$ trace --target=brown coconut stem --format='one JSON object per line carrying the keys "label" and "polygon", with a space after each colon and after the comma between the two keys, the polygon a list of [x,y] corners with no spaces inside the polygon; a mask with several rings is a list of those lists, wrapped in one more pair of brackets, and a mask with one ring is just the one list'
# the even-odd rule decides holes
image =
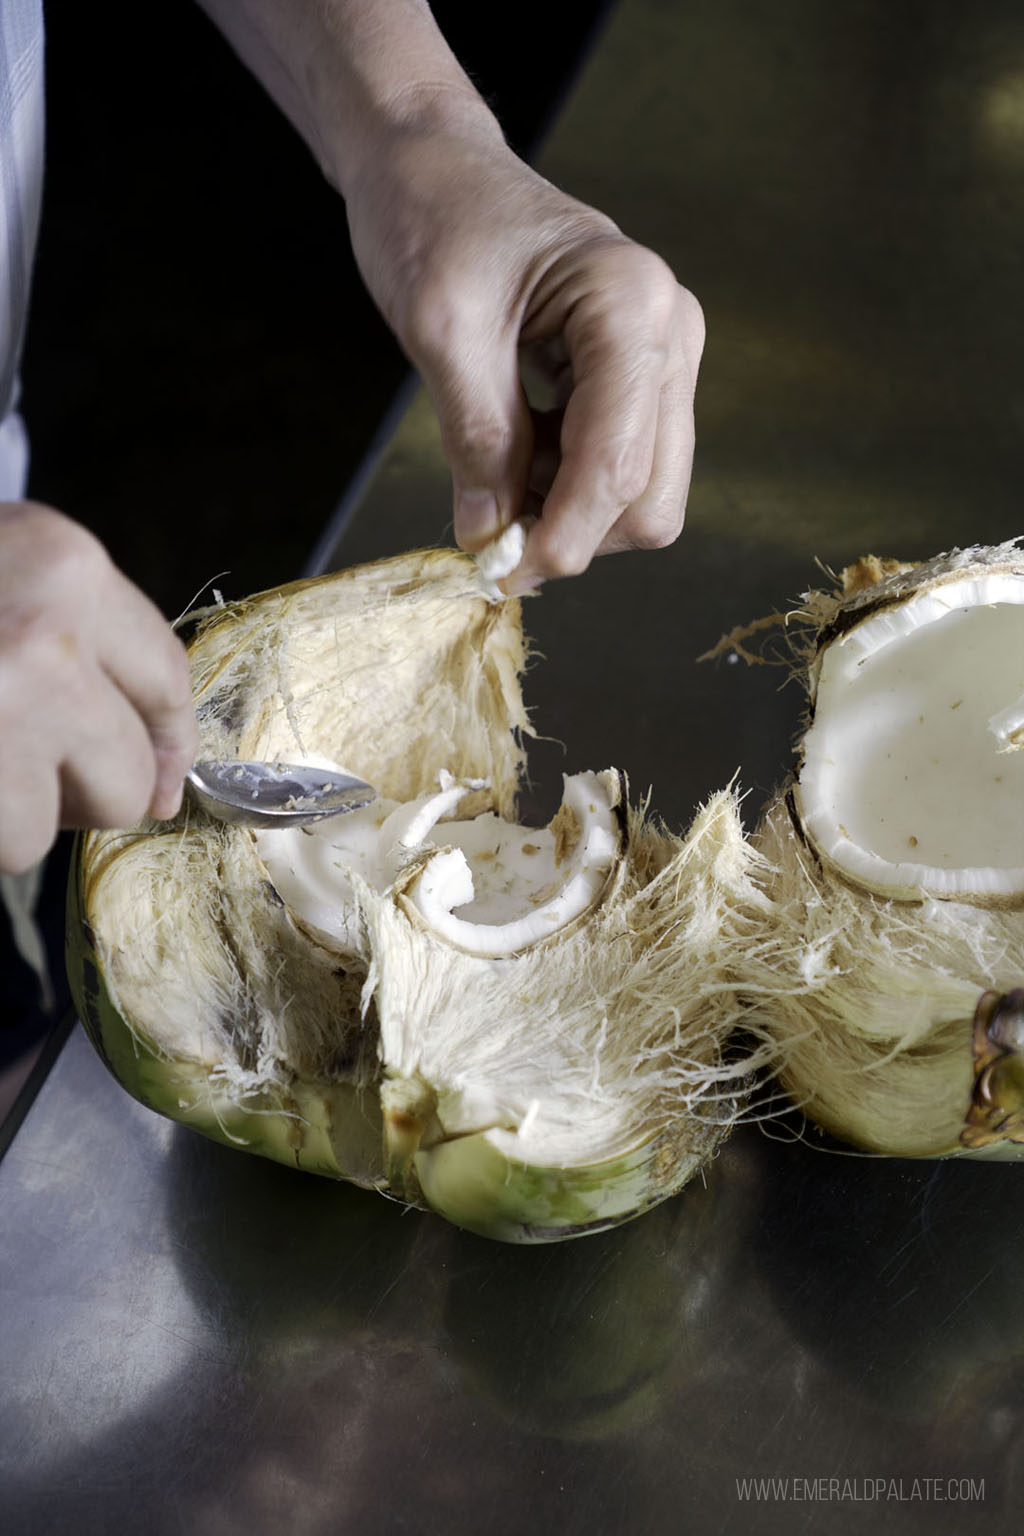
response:
{"label": "brown coconut stem", "polygon": [[1024,990],[1023,986],[1002,994],[991,990],[981,994],[974,1018],[972,1045],[974,1064],[974,1081],[970,1108],[960,1140],[968,1148],[986,1147],[1002,1140],[1024,1143]]}

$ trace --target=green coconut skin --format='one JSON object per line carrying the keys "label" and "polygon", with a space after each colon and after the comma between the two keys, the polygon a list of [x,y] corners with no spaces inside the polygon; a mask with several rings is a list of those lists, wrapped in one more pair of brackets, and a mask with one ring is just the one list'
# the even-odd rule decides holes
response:
{"label": "green coconut skin", "polygon": [[[322,1085],[319,1090],[297,1082],[287,1098],[265,1092],[245,1107],[211,1086],[208,1069],[202,1063],[161,1055],[124,1021],[110,997],[80,912],[80,880],[73,880],[69,889],[68,972],[72,993],[84,1030],[109,1071],[129,1094],[150,1109],[226,1145],[238,1147],[300,1170],[382,1189],[384,1180],[360,1176],[352,1170],[380,1159],[381,1119],[375,1097],[345,1084]],[[400,1198],[436,1212],[460,1227],[495,1240],[523,1244],[551,1242],[595,1233],[628,1222],[677,1192],[704,1158],[695,1152],[688,1161],[669,1156],[664,1133],[615,1158],[580,1168],[543,1167],[510,1158],[486,1132],[445,1142],[413,1158],[421,1198],[411,1202],[406,1188]],[[668,1183],[659,1179],[659,1166],[672,1171]]]}
{"label": "green coconut skin", "polygon": [[346,1083],[293,1083],[287,1093],[264,1090],[241,1104],[224,1088],[214,1086],[205,1063],[159,1053],[140,1031],[128,1026],[109,993],[84,911],[80,838],[75,847],[68,890],[66,960],[70,989],[83,1028],[107,1068],[128,1093],[148,1108],[226,1145],[238,1147],[301,1170],[374,1187],[381,1181],[368,1172],[380,1161],[381,1120],[375,1096]]}
{"label": "green coconut skin", "polygon": [[[1018,539],[1002,546],[951,551],[919,565],[867,557],[844,570],[837,591],[805,593],[790,634],[808,696],[808,714],[792,781],[780,788],[751,838],[766,864],[765,890],[775,910],[765,948],[753,948],[739,983],[750,999],[752,1019],[780,1044],[779,1084],[808,1119],[834,1138],[872,1154],[913,1158],[967,1158],[998,1161],[1024,1158],[1024,991],[1024,918],[1021,892],[988,893],[880,884],[835,861],[828,845],[813,835],[805,820],[801,784],[807,765],[805,740],[822,714],[821,690],[829,648],[848,643],[858,626],[959,581],[1024,576]],[[945,813],[955,821],[955,799]]]}
{"label": "green coconut skin", "polygon": [[676,1193],[705,1160],[720,1135],[709,1125],[706,1148],[689,1127],[690,1150],[683,1154],[673,1131],[662,1131],[617,1156],[580,1167],[535,1166],[509,1155],[500,1144],[509,1134],[501,1131],[462,1136],[413,1153],[403,1178],[390,1185],[383,1169],[384,1128],[377,1093],[343,1083],[293,1083],[287,1093],[265,1090],[242,1103],[211,1081],[210,1068],[202,1062],[161,1053],[123,1018],[109,992],[85,912],[79,838],[68,889],[66,960],[70,987],[84,1030],[108,1070],[130,1095],[150,1109],[223,1144],[251,1152],[299,1170],[376,1189],[405,1203],[434,1211],[457,1226],[487,1238],[513,1244],[550,1243],[601,1232],[634,1219]]}
{"label": "green coconut skin", "polygon": [[678,1138],[666,1131],[619,1155],[584,1167],[563,1168],[531,1164],[511,1156],[499,1143],[511,1139],[505,1131],[489,1131],[454,1139],[415,1154],[412,1161],[418,1183],[428,1205],[462,1228],[505,1242],[544,1243],[596,1233],[632,1220],[677,1192],[706,1158],[706,1153],[696,1151],[681,1157],[675,1145]]}
{"label": "green coconut skin", "polygon": [[[83,834],[75,851],[68,906],[68,974],[85,1031],[114,1077],[140,1103],[227,1146],[256,1153],[289,1167],[359,1184],[505,1243],[552,1242],[615,1226],[662,1202],[688,1180],[729,1131],[735,1094],[752,1063],[718,1060],[740,1005],[719,977],[748,925],[732,896],[757,898],[734,793],[715,795],[682,839],[631,811],[628,850],[586,924],[545,938],[525,964],[493,965],[426,938],[401,904],[364,891],[358,953],[341,952],[301,923],[275,889],[248,834],[219,826],[190,806],[175,823]],[[445,774],[491,785],[479,808],[513,818],[530,728],[518,685],[527,657],[517,604],[493,602],[471,560],[453,551],[427,551],[264,593],[202,616],[189,650],[205,756],[288,760],[297,749],[350,763],[387,799],[408,804]],[[519,1132],[537,1070],[534,1021],[567,1106],[556,1119],[561,1138]],[[445,1103],[421,1123],[416,1092],[404,1120],[390,1103],[395,1083],[420,1080]],[[474,1093],[495,1075],[516,1085],[509,1108],[500,1092],[449,1112],[466,1079]],[[504,1020],[519,1056],[494,1052],[493,1020]],[[338,668],[356,652],[365,664]]]}

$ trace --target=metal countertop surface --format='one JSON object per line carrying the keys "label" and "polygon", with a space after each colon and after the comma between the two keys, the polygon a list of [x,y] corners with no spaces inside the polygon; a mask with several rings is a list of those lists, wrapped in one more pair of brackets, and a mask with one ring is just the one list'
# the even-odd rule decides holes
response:
{"label": "metal countertop surface", "polygon": [[[74,1029],[0,1165],[0,1531],[9,1536],[43,1533],[449,1533],[704,1533],[1017,1531],[1024,1486],[1024,1191],[1015,1165],[870,1161],[745,1127],[683,1194],[616,1232],[554,1247],[506,1249],[357,1190],[316,1180],[205,1141],[132,1103]],[[709,336],[698,401],[698,453],[686,533],[672,550],[611,558],[525,605],[525,621],[540,653],[525,687],[546,744],[534,760],[541,801],[560,771],[617,764],[675,826],[738,771],[752,817],[785,768],[801,700],[771,671],[695,661],[731,625],[773,610],[866,550],[910,558],[1019,534],[1024,396],[1019,324],[1024,215],[1024,15],[1011,3],[929,4],[622,0],[550,136],[540,167],[664,254],[705,305]],[[428,405],[413,393],[318,559],[330,567],[446,538],[449,486]]]}

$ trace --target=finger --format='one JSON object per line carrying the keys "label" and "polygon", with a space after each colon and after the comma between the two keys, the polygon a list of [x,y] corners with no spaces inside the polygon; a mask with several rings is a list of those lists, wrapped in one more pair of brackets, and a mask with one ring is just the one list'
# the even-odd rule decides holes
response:
{"label": "finger", "polygon": [[544,578],[578,574],[585,569],[628,506],[642,495],[650,479],[654,461],[663,361],[656,349],[644,349],[639,359],[630,340],[608,334],[587,348],[586,371],[581,372],[564,414],[559,465],[544,501],[542,517],[531,533],[520,570]]}
{"label": "finger", "polygon": [[444,323],[435,312],[428,333],[419,335],[413,359],[419,367],[439,421],[444,452],[453,478],[455,540],[471,552],[483,547],[520,514],[533,447],[532,422],[519,376],[517,338],[510,330],[488,326],[486,310],[464,305]]}
{"label": "finger", "polygon": [[597,551],[601,555],[632,549],[658,549],[667,547],[677,539],[683,528],[694,454],[694,407],[693,388],[688,374],[677,374],[663,386],[660,397],[655,447],[651,475],[643,494],[632,502],[604,537]]}
{"label": "finger", "polygon": [[79,707],[71,718],[65,717],[62,729],[59,774],[61,801],[60,824],[65,827],[120,827],[134,824],[146,814],[152,801],[156,779],[156,754],[147,726],[124,694],[98,669],[84,678]]}
{"label": "finger", "polygon": [[14,741],[6,740],[0,753],[0,780],[5,786],[5,803],[17,805],[20,826],[14,834],[9,827],[0,828],[10,868],[12,838],[28,843],[40,857],[60,827],[115,827],[135,824],[152,805],[156,775],[156,752],[147,726],[126,696],[100,667],[63,654],[69,637],[63,636],[61,667],[45,666],[35,673],[34,682],[46,679],[47,710],[34,715],[25,705],[15,712],[22,725]]}
{"label": "finger", "polygon": [[705,324],[702,309],[691,293],[681,287],[678,291],[677,364],[661,390],[654,459],[650,480],[642,495],[634,501],[606,536],[598,552],[602,554],[640,548],[662,548],[673,542],[682,532],[693,466],[695,443],[694,400],[699,369],[705,343]]}
{"label": "finger", "polygon": [[118,589],[101,633],[98,660],[109,678],[130,704],[147,731],[155,766],[150,814],[159,820],[173,816],[180,806],[185,774],[194,760],[199,745],[187,653],[156,606],[119,572],[114,572]]}
{"label": "finger", "polygon": [[11,874],[24,873],[43,858],[55,841],[58,832],[60,798],[56,771],[52,765],[21,750],[15,754],[3,753],[0,780],[3,785],[3,802],[0,808],[0,871]]}
{"label": "finger", "polygon": [[631,302],[624,301],[622,281],[597,284],[580,295],[566,318],[564,332],[573,370],[574,386],[565,409],[561,438],[561,461],[523,563],[524,572],[543,577],[575,574],[584,570],[626,508],[644,493],[652,473],[658,424],[660,392],[679,344],[677,296],[680,290],[660,261],[642,281],[630,286]]}
{"label": "finger", "polygon": [[[668,307],[662,266],[662,281],[651,281],[641,310],[609,319],[599,304],[594,314],[580,313],[581,334],[567,330],[577,355],[590,362],[581,384],[570,399],[562,440],[563,458],[517,576],[516,591],[528,590],[548,576],[580,572],[594,554],[635,547],[660,547],[679,535],[693,458],[693,398],[705,334],[703,314],[694,296],[671,279]],[[595,340],[588,357],[586,327]]]}

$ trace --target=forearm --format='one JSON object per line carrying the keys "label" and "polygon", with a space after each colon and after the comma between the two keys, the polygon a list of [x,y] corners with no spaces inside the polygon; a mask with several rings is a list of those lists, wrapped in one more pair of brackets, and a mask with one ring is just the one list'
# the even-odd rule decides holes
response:
{"label": "forearm", "polygon": [[462,124],[500,140],[500,129],[441,35],[426,0],[198,0],[200,4],[308,144],[329,180],[347,197],[365,165],[379,153],[382,144],[402,132]]}
{"label": "forearm", "polygon": [[[704,336],[700,307],[659,257],[628,240],[610,219],[551,186],[511,152],[497,122],[448,48],[425,0],[198,0],[312,148],[327,177],[344,195],[353,250],[367,287],[431,394],[453,480],[455,533],[463,548],[479,548],[517,516],[531,526],[515,590],[528,590],[547,577],[582,571],[595,553],[670,543],[681,529],[693,450],[693,394]],[[560,412],[535,413],[523,387],[519,366],[524,346],[556,371]]]}

